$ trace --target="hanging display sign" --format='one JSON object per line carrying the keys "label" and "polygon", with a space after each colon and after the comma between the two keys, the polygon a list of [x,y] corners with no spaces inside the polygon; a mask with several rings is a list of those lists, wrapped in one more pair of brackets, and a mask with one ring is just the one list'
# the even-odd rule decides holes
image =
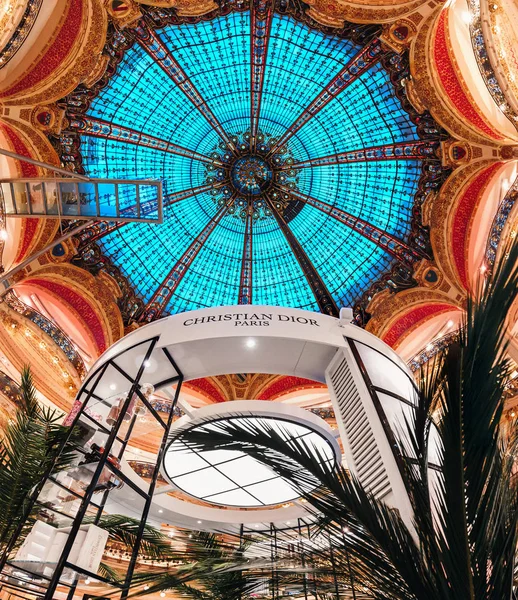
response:
{"label": "hanging display sign", "polygon": [[246,312],[226,312],[222,314],[201,316],[192,318],[187,318],[182,324],[187,327],[211,323],[229,323],[236,327],[266,327],[270,326],[272,322],[294,323],[316,327],[320,326],[317,319],[308,317],[298,314],[275,314],[271,312],[250,311]]}

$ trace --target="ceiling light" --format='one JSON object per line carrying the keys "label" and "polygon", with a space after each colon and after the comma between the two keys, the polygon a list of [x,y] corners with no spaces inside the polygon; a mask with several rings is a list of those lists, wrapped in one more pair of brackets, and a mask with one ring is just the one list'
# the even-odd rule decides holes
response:
{"label": "ceiling light", "polygon": [[192,534],[188,534],[190,535],[187,537],[192,538],[193,537]]}
{"label": "ceiling light", "polygon": [[2,228],[1,230],[0,228],[0,240],[5,241],[9,238],[8,234],[6,230]]}
{"label": "ceiling light", "polygon": [[86,580],[85,578],[85,585],[89,585],[91,581],[88,577]]}
{"label": "ceiling light", "polygon": [[252,348],[256,347],[257,343],[255,339],[254,338],[250,338],[246,340],[246,347],[248,348]]}
{"label": "ceiling light", "polygon": [[[214,505],[238,507],[243,508],[282,505],[288,508],[300,495],[288,480],[277,475],[259,461],[248,456],[241,450],[194,451],[190,448],[186,448],[181,438],[183,434],[181,429],[176,430],[173,425],[170,435],[171,442],[164,458],[162,472],[170,483],[192,497],[204,499]],[[257,413],[250,415],[251,410],[266,410],[262,401],[246,401],[250,408],[236,416],[234,407],[219,407],[217,414],[204,415],[204,409],[199,409],[189,431],[208,431],[211,421],[241,423],[248,425],[266,423],[285,440],[292,439],[304,435],[309,444],[314,448],[317,461],[322,459],[333,465],[339,454],[338,445],[328,425],[318,417],[314,417],[315,423],[298,421],[304,417],[297,412],[306,412],[295,407],[290,407],[289,411],[294,413],[291,419],[285,408],[279,418],[273,415],[274,408],[269,407],[267,416],[257,416]]]}
{"label": "ceiling light", "polygon": [[158,512],[158,513],[162,514],[163,513],[163,509],[159,509]]}
{"label": "ceiling light", "polygon": [[161,592],[160,595],[160,597],[165,597],[166,596],[165,592]]}
{"label": "ceiling light", "polygon": [[200,520],[198,520],[197,523],[200,524],[203,522]]}
{"label": "ceiling light", "polygon": [[144,589],[146,592],[149,588],[150,587],[146,584],[144,587]]}
{"label": "ceiling light", "polygon": [[113,384],[109,384],[111,385],[109,386],[111,390],[116,390],[117,387],[116,384],[112,383]]}
{"label": "ceiling light", "polygon": [[461,12],[461,16],[462,20],[465,24],[470,24],[472,19],[471,13],[470,12],[465,10]]}
{"label": "ceiling light", "polygon": [[447,326],[450,328],[454,326],[454,322],[453,320],[449,320],[447,323]]}
{"label": "ceiling light", "polygon": [[145,368],[149,368],[151,365],[151,361],[148,359],[143,362],[144,369]]}

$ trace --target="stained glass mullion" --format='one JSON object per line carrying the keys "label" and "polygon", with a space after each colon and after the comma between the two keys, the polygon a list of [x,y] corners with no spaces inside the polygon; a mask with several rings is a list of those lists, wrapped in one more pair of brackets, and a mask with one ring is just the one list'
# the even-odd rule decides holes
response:
{"label": "stained glass mullion", "polygon": [[[107,85],[99,89],[85,115],[110,127],[126,128],[115,140],[82,135],[80,118],[76,125],[83,164],[89,176],[107,178],[162,178],[166,206],[163,225],[130,224],[110,231],[97,240],[102,250],[122,271],[146,302],[232,192],[232,186],[224,193],[222,180],[228,183],[233,162],[229,157],[221,167],[167,152],[158,147],[163,142],[211,157],[222,156],[221,137],[165,69],[137,42],[124,55]],[[153,33],[183,71],[225,132],[244,141],[242,134],[250,128],[251,57],[250,52],[251,17],[249,11],[236,11],[220,17],[182,25],[169,25]],[[274,14],[265,61],[259,128],[264,135],[280,137],[361,48],[338,35],[325,34],[286,15]],[[407,143],[418,139],[415,127],[396,95],[388,73],[379,60],[335,97],[288,140],[288,157],[296,162],[387,144]],[[413,204],[422,168],[422,161],[377,160],[306,167],[288,177],[300,193],[322,200],[404,241],[410,235]],[[392,257],[364,236],[311,206],[303,205],[288,217],[288,226],[339,305],[351,304],[392,265]],[[239,294],[243,260],[245,220],[239,216],[243,204],[223,216],[192,262],[167,307],[168,313],[217,304],[236,304]],[[301,268],[277,223],[261,209],[253,218],[252,273],[253,302],[319,309]],[[156,138],[152,144],[124,141],[124,136],[136,133]],[[193,187],[200,191],[169,206],[167,199]],[[131,208],[132,197],[122,189],[121,208]]]}

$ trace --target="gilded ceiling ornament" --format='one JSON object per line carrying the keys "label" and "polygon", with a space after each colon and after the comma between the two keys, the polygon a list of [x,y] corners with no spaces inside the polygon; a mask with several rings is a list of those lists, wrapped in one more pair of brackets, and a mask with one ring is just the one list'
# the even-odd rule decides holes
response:
{"label": "gilded ceiling ornament", "polygon": [[439,123],[453,135],[459,138],[483,145],[497,146],[497,141],[482,135],[474,126],[468,125],[465,117],[452,107],[446,93],[441,91],[442,87],[439,82],[433,57],[435,40],[435,33],[438,26],[440,17],[444,9],[440,5],[420,28],[415,39],[411,45],[410,63],[413,85],[421,101],[428,109]]}
{"label": "gilded ceiling ornament", "polygon": [[96,277],[73,265],[66,263],[59,264],[48,264],[28,274],[23,280],[24,284],[37,286],[44,288],[46,293],[55,297],[56,301],[63,304],[65,310],[70,311],[80,322],[84,322],[91,331],[91,340],[98,348],[100,353],[110,346],[124,335],[124,329],[120,312],[114,298],[114,289],[112,283],[108,285],[103,277]]}
{"label": "gilded ceiling ornament", "polygon": [[35,383],[39,391],[43,394],[60,409],[68,412],[81,383],[82,377],[76,367],[80,368],[80,364],[73,361],[67,355],[67,350],[61,341],[56,341],[51,330],[47,333],[45,329],[49,323],[44,324],[41,315],[35,317],[41,322],[33,322],[28,316],[24,316],[24,307],[20,312],[10,307],[4,300],[0,305],[0,348],[12,365],[19,371],[29,362]]}
{"label": "gilded ceiling ornament", "polygon": [[[498,167],[499,163],[495,160],[480,160],[457,169],[448,179],[435,199],[434,197],[430,212],[430,222],[434,224],[430,234],[436,263],[449,281],[463,296],[466,292],[466,280],[459,273],[457,264],[466,260],[466,250],[469,246],[469,225],[472,221],[479,200],[475,202],[470,211],[462,217],[468,227],[468,235],[459,243],[458,247],[453,244],[453,221],[461,198],[471,182],[488,168],[493,167]],[[476,191],[478,199],[490,181],[484,181],[483,187]]]}
{"label": "gilded ceiling ornament", "polygon": [[[8,105],[31,105],[46,104],[58,100],[74,89],[78,84],[89,79],[93,71],[99,72],[106,63],[100,56],[106,39],[108,16],[102,0],[72,0],[66,3],[67,8],[60,19],[54,34],[33,62],[32,68],[24,72],[17,80],[1,93],[4,103]],[[62,55],[65,47],[66,53]]]}
{"label": "gilded ceiling ornament", "polygon": [[[373,315],[365,329],[384,340],[395,348],[400,345],[402,341],[420,327],[428,320],[443,312],[450,310],[454,311],[462,309],[462,302],[437,289],[428,289],[420,287],[403,291],[396,295],[383,291],[374,298],[368,309]],[[406,316],[408,323],[402,322]],[[398,323],[398,329],[393,328]],[[386,338],[390,331],[390,338]],[[428,311],[427,307],[432,307]]]}

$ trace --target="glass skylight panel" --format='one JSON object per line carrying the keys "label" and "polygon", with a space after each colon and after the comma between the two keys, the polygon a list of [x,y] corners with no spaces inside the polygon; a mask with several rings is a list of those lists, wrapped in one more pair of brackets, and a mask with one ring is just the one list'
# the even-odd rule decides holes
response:
{"label": "glass skylight panel", "polygon": [[249,456],[243,456],[239,459],[218,465],[217,469],[241,486],[246,486],[260,481],[264,481],[276,479],[276,475],[267,467]]}
{"label": "glass skylight panel", "polygon": [[[230,450],[208,450],[203,452],[203,456],[206,461],[213,465],[218,466],[224,463],[232,461],[243,458],[242,452]],[[209,428],[204,428],[200,427],[200,430],[207,429]]]}
{"label": "glass skylight panel", "polygon": [[[149,301],[179,260],[184,260],[223,204],[214,189],[175,202],[173,194],[206,185],[216,172],[208,168],[206,160],[225,154],[220,126],[227,136],[245,136],[250,126],[251,96],[251,13],[238,11],[206,21],[156,29],[156,36],[185,73],[192,88],[202,100],[202,106],[193,106],[194,91],[187,93],[164,69],[143,40],[128,49],[110,80],[92,100],[86,116],[205,155],[204,161],[148,146],[149,142],[98,137],[96,133],[81,132],[81,154],[86,173],[93,177],[162,179],[164,192],[164,221],[163,225],[128,224],[98,240],[102,250],[128,278],[145,303]],[[317,31],[287,15],[273,15],[265,66],[258,131],[266,136],[282,136],[361,48],[349,40]],[[389,75],[379,59],[296,131],[286,144],[290,160],[301,161],[387,144],[417,140],[416,128],[396,96]],[[314,166],[301,169],[292,177],[298,191],[338,207],[405,241],[410,234],[412,210],[423,161],[400,160]],[[393,257],[358,232],[307,205],[286,223],[338,305],[355,303],[361,294],[393,264]],[[195,258],[187,266],[163,314],[238,302],[244,266],[245,217],[226,214],[197,250]],[[254,214],[251,239],[252,263],[252,302],[320,310],[302,266],[274,217]],[[132,196],[121,188],[121,207],[131,208]],[[104,127],[102,135],[110,137],[110,127]],[[223,169],[228,176],[230,162]]]}
{"label": "glass skylight panel", "polygon": [[239,295],[239,288],[241,265],[241,260],[243,252],[244,222],[237,218],[227,218],[226,223],[219,226],[204,244],[191,268],[187,272],[179,288],[179,293],[193,296],[198,295],[205,306],[232,304],[236,303]]}
{"label": "glass skylight panel", "polygon": [[206,498],[206,500],[216,504],[225,505],[232,507],[256,507],[260,504],[257,499],[250,494],[244,489],[239,488],[231,491],[218,494],[214,494]]}
{"label": "glass skylight panel", "polygon": [[212,467],[207,467],[206,469],[181,476],[175,477],[174,481],[177,486],[184,491],[198,498],[202,498],[209,494],[214,494],[223,492],[238,487],[231,480]]}
{"label": "glass skylight panel", "polygon": [[265,505],[272,505],[281,503],[291,501],[299,497],[300,493],[294,489],[291,485],[281,478],[276,478],[275,481],[268,481],[250,485],[245,488],[249,493],[256,497]]}
{"label": "glass skylight panel", "polygon": [[207,461],[202,458],[196,453],[192,451],[180,443],[172,445],[173,452],[167,453],[164,459],[164,466],[168,474],[172,477],[181,476],[179,475],[187,474],[204,469],[208,467]]}
{"label": "glass skylight panel", "polygon": [[[291,222],[292,230],[299,239],[304,239],[304,249],[320,273],[326,285],[338,302],[344,302],[346,307],[354,302],[355,294],[371,280],[372,274],[368,269],[375,269],[380,273],[387,268],[391,260],[378,246],[362,237],[359,233],[344,226],[334,229],[333,238],[329,238],[327,234],[330,217],[310,206],[306,206],[304,210]],[[351,291],[343,295],[339,292],[348,287]],[[356,287],[350,285],[352,281],[358,282]]]}
{"label": "glass skylight panel", "polygon": [[[232,506],[254,506],[271,505],[291,501],[299,496],[298,492],[287,482],[268,467],[253,457],[238,450],[203,450],[191,443],[177,438],[168,446],[164,461],[164,472],[174,485],[186,493],[207,502]],[[203,431],[218,430],[221,423],[230,420],[253,432],[255,426],[267,431],[272,429],[290,444],[296,439],[307,445],[319,460],[334,462],[335,456],[332,447],[323,435],[303,424],[283,418],[247,416],[219,418],[212,423],[204,423],[190,427],[192,431]]]}
{"label": "glass skylight panel", "polygon": [[255,233],[253,250],[254,266],[252,277],[253,300],[256,304],[279,305],[286,299],[289,306],[295,306],[312,310],[317,306],[310,287],[299,264],[283,234],[275,224],[270,221],[254,224]]}

